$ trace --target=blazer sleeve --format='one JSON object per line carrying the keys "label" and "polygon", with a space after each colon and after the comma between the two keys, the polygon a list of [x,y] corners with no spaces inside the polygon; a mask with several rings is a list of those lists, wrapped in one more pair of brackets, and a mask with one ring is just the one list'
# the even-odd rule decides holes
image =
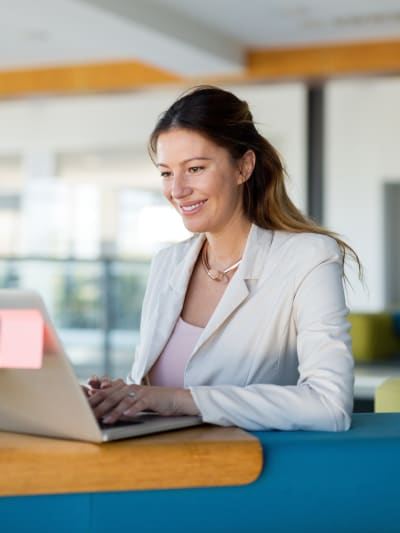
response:
{"label": "blazer sleeve", "polygon": [[307,430],[342,431],[350,428],[353,403],[353,358],[351,352],[350,326],[347,319],[348,310],[345,303],[342,279],[343,268],[341,251],[333,239],[326,239],[325,244],[296,282],[296,287],[293,300],[293,316],[297,327],[298,379],[296,385],[253,384],[243,387],[226,385],[190,387],[193,398],[205,422],[226,426],[235,425],[250,430]]}
{"label": "blazer sleeve", "polygon": [[157,271],[157,266],[159,259],[162,254],[162,251],[156,254],[152,259],[150,265],[148,278],[143,300],[142,304],[140,324],[140,330],[139,341],[135,349],[132,367],[126,378],[126,382],[129,384],[147,384],[146,376],[136,379],[136,366],[141,362],[140,358],[142,339],[142,334],[145,324],[151,322],[151,307],[155,304],[151,300],[152,287],[154,283],[155,275]]}

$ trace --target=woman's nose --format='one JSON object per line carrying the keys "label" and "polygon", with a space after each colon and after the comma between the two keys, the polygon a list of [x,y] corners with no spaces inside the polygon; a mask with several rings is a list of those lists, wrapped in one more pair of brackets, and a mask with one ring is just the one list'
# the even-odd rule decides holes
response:
{"label": "woman's nose", "polygon": [[171,193],[174,198],[179,199],[187,196],[191,194],[192,190],[188,185],[182,173],[177,173],[174,177],[172,185]]}

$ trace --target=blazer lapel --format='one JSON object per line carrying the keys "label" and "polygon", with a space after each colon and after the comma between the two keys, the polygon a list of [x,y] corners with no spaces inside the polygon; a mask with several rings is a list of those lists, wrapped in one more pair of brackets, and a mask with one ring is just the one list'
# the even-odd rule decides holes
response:
{"label": "blazer lapel", "polygon": [[177,263],[171,274],[164,290],[159,297],[157,309],[155,310],[153,323],[156,324],[156,330],[154,330],[147,348],[145,359],[146,363],[142,373],[147,373],[162,351],[171,335],[182,309],[187,289],[193,269],[205,239],[205,235],[200,235],[193,243],[188,250],[182,260]]}
{"label": "blazer lapel", "polygon": [[261,229],[254,225],[252,225],[243,255],[243,260],[228,286],[209,321],[202,333],[193,351],[192,357],[201,347],[224,323],[247,298],[258,282],[264,269],[272,238],[272,232]]}
{"label": "blazer lapel", "polygon": [[[205,239],[205,235],[200,235],[193,242],[186,254],[175,266],[170,276],[165,289],[159,296],[158,305],[154,312],[154,318],[152,322],[156,327],[148,338],[146,344],[142,349],[143,365],[137,372],[142,376],[146,375],[164,348],[171,334],[181,312],[190,278],[195,264]],[[191,355],[192,358],[204,344],[224,323],[248,297],[257,285],[260,277],[265,269],[266,260],[272,239],[272,232],[261,229],[253,225],[248,238],[243,256],[243,260],[197,342]]]}

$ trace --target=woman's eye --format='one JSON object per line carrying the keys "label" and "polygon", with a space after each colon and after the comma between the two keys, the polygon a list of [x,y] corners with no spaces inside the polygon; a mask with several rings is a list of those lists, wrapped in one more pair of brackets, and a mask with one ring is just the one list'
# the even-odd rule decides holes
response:
{"label": "woman's eye", "polygon": [[204,167],[200,166],[194,166],[189,168],[189,173],[196,173],[204,169]]}
{"label": "woman's eye", "polygon": [[167,179],[171,176],[171,172],[167,171],[163,171],[165,172],[161,172],[161,176],[163,179]]}

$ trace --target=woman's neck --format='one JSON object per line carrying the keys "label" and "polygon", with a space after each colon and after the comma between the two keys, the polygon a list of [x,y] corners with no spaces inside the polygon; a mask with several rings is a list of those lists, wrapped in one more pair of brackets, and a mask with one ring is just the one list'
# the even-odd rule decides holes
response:
{"label": "woman's neck", "polygon": [[207,233],[206,235],[208,243],[208,260],[211,266],[216,269],[223,270],[241,258],[244,250],[247,239],[251,226],[251,221],[245,220],[240,223],[230,225],[222,231],[218,233]]}

